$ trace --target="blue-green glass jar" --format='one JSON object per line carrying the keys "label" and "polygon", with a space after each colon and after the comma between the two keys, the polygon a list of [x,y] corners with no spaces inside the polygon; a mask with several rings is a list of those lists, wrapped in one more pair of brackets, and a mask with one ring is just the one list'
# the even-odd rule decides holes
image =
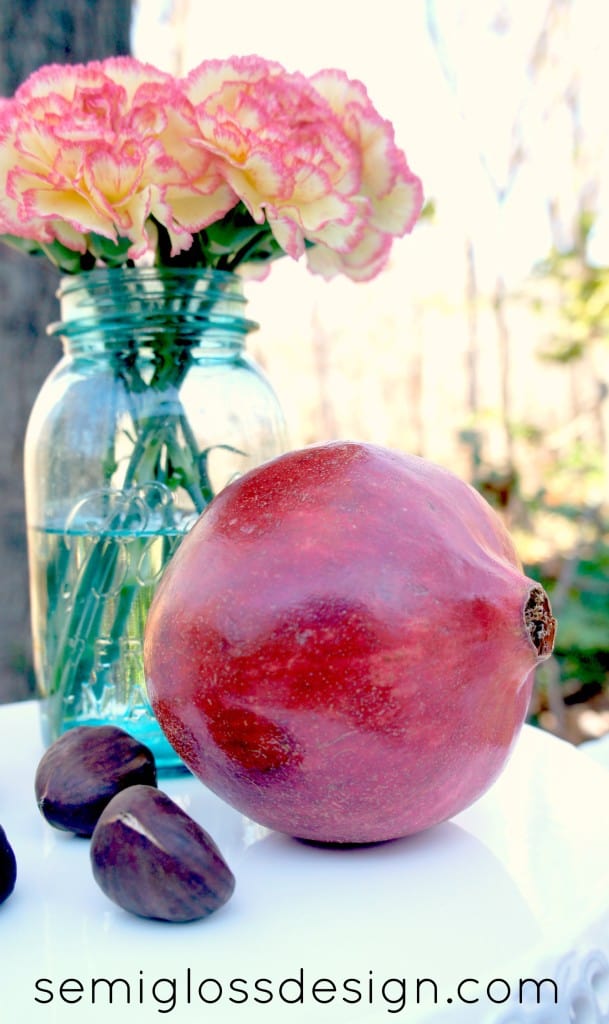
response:
{"label": "blue-green glass jar", "polygon": [[97,269],[62,281],[59,293],[62,320],[48,329],[63,340],[63,357],[42,387],[31,413],[25,440],[25,486],[34,664],[41,703],[43,739],[48,744],[72,726],[115,723],[146,743],[154,752],[160,772],[180,768],[181,763],[158,727],[147,701],[142,658],[143,633],[149,604],[169,558],[186,532],[218,491],[236,476],[286,449],[285,425],[280,405],[268,381],[245,351],[246,336],[258,325],[247,319],[241,282],[235,275],[217,271],[152,268]]}

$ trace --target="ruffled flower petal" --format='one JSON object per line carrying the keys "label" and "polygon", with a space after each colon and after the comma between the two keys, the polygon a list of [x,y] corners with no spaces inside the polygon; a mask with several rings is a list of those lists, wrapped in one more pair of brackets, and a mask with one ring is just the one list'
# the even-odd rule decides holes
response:
{"label": "ruffled flower petal", "polygon": [[311,271],[322,276],[328,281],[340,273],[355,281],[368,281],[375,277],[387,264],[392,244],[392,236],[371,230],[368,230],[360,241],[350,252],[340,253],[323,244],[317,244],[307,249],[306,257],[308,266]]}
{"label": "ruffled flower petal", "polygon": [[164,195],[164,212],[155,207],[155,215],[159,221],[169,228],[169,221],[181,226],[189,232],[193,234],[218,221],[237,203],[235,193],[223,182],[209,194],[171,186],[166,189]]}

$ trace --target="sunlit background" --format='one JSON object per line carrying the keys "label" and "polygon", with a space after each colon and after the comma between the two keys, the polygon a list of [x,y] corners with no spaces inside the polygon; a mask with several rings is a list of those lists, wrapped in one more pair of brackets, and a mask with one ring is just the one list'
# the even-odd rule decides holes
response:
{"label": "sunlit background", "polygon": [[[283,261],[263,286],[250,286],[251,311],[262,326],[253,344],[290,414],[291,441],[298,444],[330,436],[356,436],[409,449],[467,469],[472,459],[472,433],[477,433],[475,458],[507,472],[514,459],[515,436],[546,434],[546,453],[530,453],[520,468],[533,488],[548,458],[556,458],[574,419],[589,418],[590,443],[603,446],[599,382],[606,380],[605,353],[589,353],[568,368],[539,360],[540,351],[551,346],[554,308],[540,317],[533,306],[541,286],[531,275],[555,244],[566,250],[576,245],[580,219],[588,210],[596,216],[587,256],[602,263],[606,256],[609,218],[601,216],[608,154],[603,124],[607,77],[601,34],[591,0],[532,0],[525,8],[518,2],[471,4],[450,0],[407,3],[377,0],[373,9],[343,1],[312,0],[296,13],[279,0],[212,5],[200,0],[140,0],[135,13],[134,52],[171,71],[185,72],[205,58],[255,52],[307,72],[334,65],[363,81],[380,112],[391,121],[413,169],[422,177],[433,216],[395,246],[389,271],[368,285],[317,281],[302,267]],[[599,499],[609,474],[590,481]],[[544,294],[556,283],[545,281]]]}
{"label": "sunlit background", "polygon": [[[339,279],[326,283],[286,257],[274,264],[266,282],[247,284],[248,314],[261,325],[247,345],[272,382],[287,416],[291,447],[331,438],[357,438],[417,453],[451,468],[481,491],[505,519],[528,573],[548,589],[559,624],[555,655],[538,670],[530,719],[576,743],[609,732],[609,133],[606,128],[609,63],[606,54],[606,8],[594,0],[375,0],[366,6],[347,0],[311,0],[296,6],[281,0],[102,0],[13,4],[5,0],[4,96],[38,64],[129,51],[136,55],[178,75],[207,59],[255,53],[306,73],[337,66],[364,83],[379,112],[393,124],[398,141],[424,185],[427,206],[412,234],[394,244],[388,269],[366,285]],[[60,349],[49,347],[44,326],[57,316],[54,269],[38,263],[41,287],[32,305],[31,271],[7,248],[3,254],[2,422],[3,426],[0,605],[0,701],[27,699],[34,691],[26,575],[23,493],[20,481],[23,436],[32,401]]]}
{"label": "sunlit background", "polygon": [[[250,347],[267,371],[287,413],[292,446],[335,437],[358,438],[412,451],[449,466],[473,482],[504,514],[527,566],[551,588],[560,617],[562,694],[608,686],[609,550],[607,543],[607,503],[609,496],[609,152],[605,110],[609,74],[598,5],[591,0],[485,0],[377,0],[371,5],[313,0],[295,7],[279,0],[233,0],[229,5],[197,0],[139,0],[135,12],[133,52],[168,70],[183,73],[207,58],[255,52],[307,73],[333,65],[362,80],[380,113],[393,122],[397,138],[425,186],[427,213],[411,235],[395,244],[388,270],[370,283],[323,282],[286,258],[275,265],[267,282],[247,286],[251,314],[261,325]],[[539,711],[546,725],[568,734],[561,700],[555,700],[557,667],[551,663]],[[592,733],[609,729],[609,705],[601,704],[599,714],[582,727]]]}

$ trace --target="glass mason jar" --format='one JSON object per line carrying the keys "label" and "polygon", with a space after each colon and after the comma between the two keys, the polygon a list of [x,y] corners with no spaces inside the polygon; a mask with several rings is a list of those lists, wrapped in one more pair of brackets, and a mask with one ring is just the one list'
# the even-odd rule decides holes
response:
{"label": "glass mason jar", "polygon": [[148,704],[142,662],[143,633],[149,605],[164,568],[181,539],[218,490],[236,476],[286,449],[284,418],[272,388],[245,351],[247,334],[258,325],[246,319],[241,281],[233,274],[215,271],[155,268],[98,269],[62,280],[59,293],[62,322],[49,326],[49,334],[61,336],[65,354],[43,385],[32,410],[25,439],[25,487],[34,665],[41,703],[43,739],[48,744],[71,727],[86,724],[116,724],[152,748],[160,771],[179,768],[180,762],[158,727]]}

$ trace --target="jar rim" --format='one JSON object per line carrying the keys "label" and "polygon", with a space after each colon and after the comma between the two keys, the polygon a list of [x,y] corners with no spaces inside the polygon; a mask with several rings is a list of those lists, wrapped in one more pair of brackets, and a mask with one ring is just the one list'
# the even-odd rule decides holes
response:
{"label": "jar rim", "polygon": [[150,282],[166,280],[185,281],[200,280],[222,284],[225,289],[230,285],[234,291],[235,298],[243,295],[243,282],[241,277],[231,271],[207,267],[151,266],[124,266],[120,267],[97,267],[75,274],[62,275],[56,295],[59,299],[68,294],[82,288],[90,289],[110,284],[115,284],[121,280],[125,282],[134,281]]}
{"label": "jar rim", "polygon": [[232,272],[207,268],[155,267],[97,267],[79,274],[62,276],[56,295],[60,302],[60,320],[47,325],[48,336],[73,336],[89,332],[95,323],[99,326],[107,321],[116,329],[118,308],[125,323],[134,317],[139,318],[145,309],[147,323],[152,327],[155,320],[166,320],[168,310],[174,305],[174,312],[184,323],[188,322],[193,330],[211,326],[226,327],[243,334],[256,330],[259,324],[244,317],[246,301],[242,279]]}

